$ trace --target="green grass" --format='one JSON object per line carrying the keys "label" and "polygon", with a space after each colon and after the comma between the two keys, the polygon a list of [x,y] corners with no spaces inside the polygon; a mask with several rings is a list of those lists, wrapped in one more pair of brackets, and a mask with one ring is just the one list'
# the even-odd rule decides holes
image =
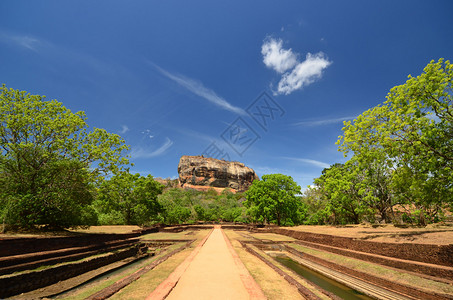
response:
{"label": "green grass", "polygon": [[194,239],[194,235],[187,235],[187,232],[182,231],[184,232],[175,233],[167,232],[160,232],[152,233],[141,236],[141,239],[160,240],[166,240],[166,239],[170,240],[181,239],[190,240]]}
{"label": "green grass", "polygon": [[283,241],[293,241],[296,239],[287,236],[271,233],[251,233],[250,235],[253,237],[264,240],[269,240],[278,242]]}
{"label": "green grass", "polygon": [[36,272],[52,268],[59,267],[65,265],[73,264],[99,257],[108,255],[111,253],[115,253],[113,252],[106,252],[108,253],[103,253],[97,254],[79,259],[77,260],[59,263],[52,265],[43,265],[38,267],[34,269],[25,270],[12,273],[13,274],[8,274],[0,276],[0,278],[3,277],[8,277],[26,273],[29,273]]}

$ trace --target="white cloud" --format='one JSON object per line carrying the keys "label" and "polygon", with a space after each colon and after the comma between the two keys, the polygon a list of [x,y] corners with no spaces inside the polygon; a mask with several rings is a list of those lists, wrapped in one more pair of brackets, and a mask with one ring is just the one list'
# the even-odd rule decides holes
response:
{"label": "white cloud", "polygon": [[30,50],[36,51],[37,50],[36,48],[39,43],[40,43],[39,40],[31,37],[25,36],[16,36],[15,38],[14,36],[14,41],[21,46],[26,48]]}
{"label": "white cloud", "polygon": [[136,159],[139,158],[150,158],[162,155],[163,154],[173,145],[173,141],[171,141],[167,136],[165,143],[158,148],[158,149],[151,151],[147,149],[140,147],[134,148],[131,153],[131,157]]}
{"label": "white cloud", "polygon": [[276,40],[272,38],[267,38],[262,45],[261,52],[263,56],[263,61],[267,67],[271,68],[278,72],[278,73],[282,73],[294,67],[297,63],[297,55],[294,54],[291,49],[286,50],[282,48],[282,39]]}
{"label": "white cloud", "polygon": [[246,112],[242,109],[238,107],[234,106],[224,99],[216,94],[214,91],[206,87],[199,81],[186,77],[182,75],[176,75],[169,72],[153,64],[159,72],[161,72],[163,75],[177,83],[191,92],[226,110],[242,115],[246,115]]}
{"label": "white cloud", "polygon": [[292,172],[288,169],[276,168],[265,166],[256,166],[250,165],[251,168],[257,173],[262,175],[271,174],[288,174]]}
{"label": "white cloud", "polygon": [[319,173],[313,173],[301,172],[300,169],[296,170],[279,168],[275,168],[266,166],[261,166],[247,165],[251,168],[257,173],[260,178],[264,175],[269,174],[282,174],[287,175],[292,177],[297,184],[301,186],[301,191],[306,190],[306,186],[313,183],[313,179],[319,177]]}
{"label": "white cloud", "polygon": [[[117,65],[113,66],[102,61],[90,55],[83,52],[74,51],[73,49],[65,47],[40,37],[20,34],[0,30],[0,42],[9,44],[29,50],[33,51],[38,54],[44,59],[47,60],[49,65],[62,67],[69,62],[71,65],[82,65],[95,71],[102,74],[102,77],[109,76],[118,76],[117,74],[132,76],[127,70]],[[95,80],[87,76],[83,78],[90,81],[94,84],[99,84],[99,76],[95,76]],[[89,73],[86,70],[85,73]]]}
{"label": "white cloud", "polygon": [[331,63],[327,59],[323,53],[318,53],[313,55],[308,53],[306,57],[306,60],[300,63],[290,72],[284,73],[278,85],[278,93],[287,95],[312,83],[317,79],[321,78],[323,70],[328,67]]}
{"label": "white cloud", "polygon": [[330,166],[330,164],[323,162],[311,159],[302,158],[284,157],[282,158],[287,159],[294,161],[300,162],[305,164],[309,164],[318,167],[325,168],[329,168]]}
{"label": "white cloud", "polygon": [[126,125],[122,125],[122,128],[120,132],[118,133],[123,134],[124,134],[130,130],[128,126]]}
{"label": "white cloud", "polygon": [[154,135],[151,134],[151,130],[147,129],[146,129],[140,133],[142,133],[142,134],[151,139],[154,138]]}
{"label": "white cloud", "polygon": [[266,38],[262,46],[261,52],[263,56],[263,61],[266,66],[273,69],[277,72],[283,74],[278,84],[277,90],[273,95],[283,94],[288,95],[294,91],[302,88],[312,83],[316,80],[322,78],[322,71],[332,63],[327,58],[324,53],[320,52],[315,54],[307,53],[305,61],[299,62],[298,59],[298,54],[293,52],[292,49],[283,49],[282,46],[283,43],[281,39]]}
{"label": "white cloud", "polygon": [[7,43],[11,43],[24,48],[29,49],[27,50],[37,51],[38,46],[42,44],[42,43],[38,38],[32,37],[26,35],[12,34],[14,33],[5,32],[1,31],[3,32],[0,32],[0,41],[6,42]]}
{"label": "white cloud", "polygon": [[292,125],[299,126],[305,126],[309,127],[318,126],[330,125],[331,124],[340,123],[344,121],[351,120],[356,118],[356,116],[351,116],[347,117],[337,118],[318,120],[312,121],[304,121],[295,123]]}

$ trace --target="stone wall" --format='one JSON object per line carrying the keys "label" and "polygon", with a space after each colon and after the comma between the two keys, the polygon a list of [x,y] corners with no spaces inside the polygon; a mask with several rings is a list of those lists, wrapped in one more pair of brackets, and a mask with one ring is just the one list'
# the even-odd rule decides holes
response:
{"label": "stone wall", "polygon": [[60,237],[34,237],[22,238],[0,239],[0,257],[30,253],[48,251],[68,248],[89,246],[106,243],[111,241],[122,240],[138,237],[145,233],[159,232],[159,227],[153,227],[125,234],[86,234],[74,236]]}
{"label": "stone wall", "polygon": [[121,251],[105,256],[98,257],[77,263],[72,263],[39,271],[7,276],[0,278],[0,298],[4,298],[34,290],[46,286],[68,279],[98,268],[105,265],[136,255],[140,249],[138,245],[125,250]]}
{"label": "stone wall", "polygon": [[258,229],[260,232],[265,231],[288,236],[300,240],[327,245],[335,247],[358,251],[402,259],[453,267],[453,245],[436,245],[424,244],[402,243],[385,243],[369,241],[365,241],[351,238],[297,231],[288,229],[275,228],[269,229]]}

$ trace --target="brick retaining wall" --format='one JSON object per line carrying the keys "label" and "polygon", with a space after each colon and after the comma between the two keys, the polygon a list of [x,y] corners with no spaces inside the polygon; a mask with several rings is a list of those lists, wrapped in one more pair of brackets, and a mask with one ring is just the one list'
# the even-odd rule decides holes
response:
{"label": "brick retaining wall", "polygon": [[0,298],[4,298],[34,290],[46,286],[68,279],[117,261],[136,255],[140,249],[138,245],[129,249],[108,255],[87,260],[77,263],[72,263],[43,270],[0,278]]}
{"label": "brick retaining wall", "polygon": [[20,238],[0,239],[0,257],[15,255],[38,252],[48,251],[60,249],[95,245],[117,240],[123,240],[140,236],[144,234],[160,231],[158,227],[151,227],[131,232],[133,233],[119,234],[87,234],[63,237],[34,237]]}
{"label": "brick retaining wall", "polygon": [[300,240],[352,250],[375,254],[402,259],[453,267],[453,245],[439,245],[423,244],[401,243],[385,243],[359,240],[347,237],[343,237],[305,232],[279,228],[272,228],[268,229],[258,229],[257,232],[269,232],[288,236]]}

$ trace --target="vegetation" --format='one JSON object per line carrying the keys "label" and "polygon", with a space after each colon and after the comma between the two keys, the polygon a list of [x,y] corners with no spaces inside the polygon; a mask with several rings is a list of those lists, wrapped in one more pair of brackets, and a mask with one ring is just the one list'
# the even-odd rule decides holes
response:
{"label": "vegetation", "polygon": [[299,224],[304,217],[305,213],[303,204],[297,196],[301,194],[301,189],[290,176],[279,174],[262,175],[262,180],[253,182],[246,194],[247,199],[244,204],[248,209],[248,213],[254,222],[266,223],[275,222],[279,225],[290,225]]}
{"label": "vegetation", "polygon": [[[441,59],[437,62],[431,61],[420,76],[416,77],[409,76],[409,80],[405,84],[392,88],[384,103],[366,111],[352,122],[345,122],[344,133],[338,140],[339,149],[346,155],[352,153],[350,160],[343,165],[334,165],[324,170],[322,176],[315,180],[316,186],[307,192],[304,197],[312,206],[314,197],[325,204],[315,204],[323,207],[323,211],[316,213],[317,217],[311,217],[309,223],[329,222],[338,224],[357,223],[363,220],[373,221],[377,220],[399,222],[404,221],[424,225],[431,222],[439,221],[445,208],[451,207],[453,203],[453,164],[453,105],[452,101],[453,65]],[[399,219],[395,213],[394,209],[396,205],[404,212]],[[326,216],[332,217],[327,221]]]}
{"label": "vegetation", "polygon": [[163,185],[154,180],[151,175],[144,177],[139,174],[134,175],[126,171],[115,174],[112,178],[103,182],[100,186],[97,198],[93,205],[96,209],[99,215],[99,222],[103,225],[112,225],[116,224],[127,225],[142,225],[153,221],[163,209],[161,204],[157,200],[158,195],[162,193]]}
{"label": "vegetation", "polygon": [[4,85],[0,89],[0,184],[2,188],[0,192],[0,215],[4,224],[29,228],[35,225],[46,225],[52,228],[62,228],[77,225],[85,225],[95,222],[94,212],[89,205],[92,201],[94,184],[101,176],[118,170],[128,161],[122,154],[128,148],[119,136],[97,128],[89,132],[85,114],[81,112],[73,113],[56,100],[45,101],[43,96],[28,94],[24,91],[9,89]]}
{"label": "vegetation", "polygon": [[170,188],[158,197],[164,209],[161,215],[161,222],[168,224],[194,223],[199,221],[208,222],[247,222],[247,218],[245,214],[245,208],[242,204],[243,199],[243,195],[239,193],[235,194],[228,190],[224,190],[219,196],[213,189],[204,192],[193,190],[185,190],[178,188]]}
{"label": "vegetation", "polygon": [[144,176],[129,173],[126,152],[129,148],[121,137],[98,128],[89,129],[84,112],[73,113],[56,100],[45,101],[45,97],[7,88],[4,84],[0,89],[0,214],[3,225],[20,228],[46,227],[56,229],[97,224],[105,225],[122,224],[142,225],[156,223],[174,224],[202,222],[242,222],[275,223],[279,225],[316,224],[342,224],[368,222],[407,222],[422,225],[441,220],[446,209],[451,209],[453,204],[453,105],[452,101],[453,65],[441,59],[437,62],[431,61],[419,77],[409,77],[406,83],[391,89],[385,102],[364,112],[353,121],[346,122],[338,142],[339,148],[349,160],[342,164],[335,164],[324,170],[311,187],[302,194],[301,189],[290,176],[279,174],[262,175],[262,180],[253,182],[249,190],[243,194],[226,190],[219,195],[213,190],[204,192],[178,189],[176,181],[168,180],[165,187],[150,175]]}

